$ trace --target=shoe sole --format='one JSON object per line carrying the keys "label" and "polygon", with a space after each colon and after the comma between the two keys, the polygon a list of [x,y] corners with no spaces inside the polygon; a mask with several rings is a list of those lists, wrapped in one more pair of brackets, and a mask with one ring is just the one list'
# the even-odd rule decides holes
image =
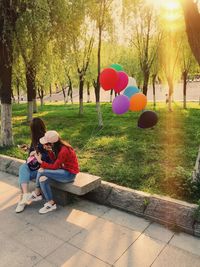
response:
{"label": "shoe sole", "polygon": [[58,210],[56,209],[58,208],[50,210],[47,212],[43,213],[39,212],[39,214],[44,215],[42,214],[46,214],[50,212]]}

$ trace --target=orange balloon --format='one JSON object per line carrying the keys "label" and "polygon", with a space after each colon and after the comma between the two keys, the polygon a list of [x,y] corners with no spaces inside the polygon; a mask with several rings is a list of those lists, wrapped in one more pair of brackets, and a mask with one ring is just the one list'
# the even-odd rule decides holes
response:
{"label": "orange balloon", "polygon": [[144,94],[140,93],[137,93],[133,95],[130,99],[130,105],[129,110],[134,111],[140,111],[144,109],[147,103],[147,98]]}

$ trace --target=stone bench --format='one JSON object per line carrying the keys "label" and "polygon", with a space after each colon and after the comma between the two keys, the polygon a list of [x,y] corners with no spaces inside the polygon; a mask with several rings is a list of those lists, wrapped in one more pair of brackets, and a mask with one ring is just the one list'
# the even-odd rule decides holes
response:
{"label": "stone bench", "polygon": [[54,181],[51,182],[51,185],[54,197],[57,203],[58,203],[63,206],[70,202],[71,202],[73,195],[82,196],[93,190],[97,188],[101,185],[101,178],[87,173],[83,173],[81,172],[77,174],[75,179],[74,182],[70,183],[62,183]]}
{"label": "stone bench", "polygon": [[[73,196],[76,195],[78,196],[82,196],[95,189],[100,186],[101,182],[101,178],[87,173],[82,173],[81,171],[76,177],[74,181],[75,182],[69,183],[51,182],[51,185],[54,197],[57,203],[64,206],[65,205],[70,202]],[[7,156],[3,155],[0,155],[0,170],[18,176],[18,173],[20,165],[24,163],[25,161]]]}

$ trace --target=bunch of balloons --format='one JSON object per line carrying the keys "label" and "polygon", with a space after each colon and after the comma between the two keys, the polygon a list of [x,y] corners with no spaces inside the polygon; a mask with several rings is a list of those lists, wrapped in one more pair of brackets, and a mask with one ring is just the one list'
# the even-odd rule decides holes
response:
{"label": "bunch of balloons", "polygon": [[158,121],[158,117],[156,113],[152,111],[144,111],[147,103],[147,97],[137,88],[136,81],[133,77],[129,77],[123,70],[122,66],[118,64],[113,64],[108,68],[104,69],[100,74],[100,83],[102,88],[107,91],[113,89],[117,93],[124,91],[122,95],[118,95],[113,101],[112,105],[112,109],[115,114],[120,115],[126,113],[128,110],[137,112],[139,111],[143,111],[138,120],[138,127],[143,128],[150,128],[154,126]]}

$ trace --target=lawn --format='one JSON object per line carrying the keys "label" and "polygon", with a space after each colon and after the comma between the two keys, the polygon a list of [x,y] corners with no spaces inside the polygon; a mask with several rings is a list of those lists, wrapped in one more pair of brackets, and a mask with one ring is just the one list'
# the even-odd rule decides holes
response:
{"label": "lawn", "polygon": [[[121,116],[115,115],[112,111],[111,104],[105,103],[101,104],[102,109],[104,125],[103,129],[98,129],[97,124],[97,116],[94,104],[84,104],[84,116],[78,116],[78,105],[65,105],[57,103],[55,104],[46,104],[43,108],[39,108],[38,116],[44,120],[49,130],[55,129],[59,132],[62,138],[68,140],[76,150],[78,155],[81,171],[101,176],[103,180],[115,183],[124,186],[143,191],[171,196],[180,199],[196,202],[200,196],[200,188],[191,183],[191,174],[194,167],[200,142],[200,106],[196,103],[188,103],[188,110],[183,110],[181,104],[174,103],[173,108],[173,112],[168,112],[166,105],[162,103],[158,104],[155,110],[159,117],[159,123],[152,129],[138,129],[137,123],[140,113],[129,112]],[[17,145],[30,142],[30,131],[26,119],[26,105],[22,104],[13,106],[13,129],[15,146],[8,148],[0,149],[0,153],[20,158],[26,159],[27,154],[17,147]],[[154,110],[150,103],[147,109]]]}

